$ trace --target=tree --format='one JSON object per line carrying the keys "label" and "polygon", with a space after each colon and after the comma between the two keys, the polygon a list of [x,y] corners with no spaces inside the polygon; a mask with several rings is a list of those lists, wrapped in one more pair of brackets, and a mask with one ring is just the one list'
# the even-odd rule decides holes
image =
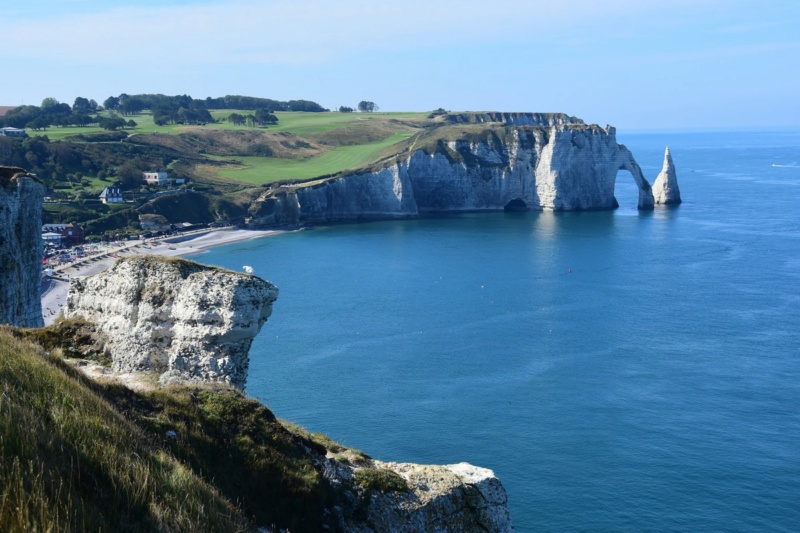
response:
{"label": "tree", "polygon": [[233,124],[237,126],[244,125],[245,123],[245,117],[242,115],[238,113],[233,113],[228,116],[227,120]]}
{"label": "tree", "polygon": [[121,186],[126,188],[135,187],[141,185],[143,181],[143,175],[141,170],[132,162],[129,161],[118,167],[116,174]]}
{"label": "tree", "polygon": [[373,102],[369,101],[361,101],[358,105],[358,110],[362,112],[373,112],[379,109],[377,105]]}
{"label": "tree", "polygon": [[344,113],[350,113],[354,112],[354,109],[351,107],[344,106],[340,106],[339,111],[339,112]]}
{"label": "tree", "polygon": [[91,106],[89,100],[83,97],[76,97],[76,98],[72,107],[72,112],[75,114],[88,114],[94,111]]}
{"label": "tree", "polygon": [[130,119],[131,120],[128,120],[126,124],[128,128],[134,129],[139,125],[134,120]]}
{"label": "tree", "polygon": [[99,126],[105,129],[110,130],[115,130],[120,128],[124,128],[127,124],[126,120],[120,117],[110,117],[106,118],[101,118],[99,121]]}
{"label": "tree", "polygon": [[103,102],[104,108],[110,110],[114,110],[119,108],[120,101],[118,97],[110,96]]}
{"label": "tree", "polygon": [[266,108],[260,108],[255,111],[254,118],[255,122],[260,125],[273,124],[277,124],[278,120],[277,116],[271,113]]}
{"label": "tree", "polygon": [[56,98],[50,97],[46,97],[48,98],[44,98],[40,106],[42,110],[46,112],[50,110],[50,108],[52,108],[59,104],[59,102]]}
{"label": "tree", "polygon": [[44,116],[39,116],[24,126],[29,129],[38,130],[45,129],[51,125],[50,121]]}

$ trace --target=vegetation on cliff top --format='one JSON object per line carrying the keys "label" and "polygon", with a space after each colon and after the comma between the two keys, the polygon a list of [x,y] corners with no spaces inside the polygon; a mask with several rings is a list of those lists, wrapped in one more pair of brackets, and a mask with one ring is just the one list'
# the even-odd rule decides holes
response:
{"label": "vegetation on cliff top", "polygon": [[[174,387],[137,393],[121,385],[92,381],[64,360],[64,356],[92,356],[91,350],[80,347],[91,344],[93,328],[83,321],[65,321],[49,328],[25,331],[0,325],[0,522],[4,531],[248,531],[260,527],[297,532],[339,529],[339,520],[331,510],[337,504],[340,512],[358,517],[370,503],[370,491],[406,491],[403,480],[369,466],[370,457],[337,444],[326,437],[277,420],[268,408],[228,387]],[[351,486],[333,487],[323,476],[319,464],[326,454],[340,454],[343,462],[367,466]]]}

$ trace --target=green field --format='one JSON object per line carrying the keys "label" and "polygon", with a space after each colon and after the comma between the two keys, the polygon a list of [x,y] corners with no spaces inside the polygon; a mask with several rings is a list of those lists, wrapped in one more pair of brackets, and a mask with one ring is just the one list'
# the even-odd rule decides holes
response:
{"label": "green field", "polygon": [[[220,122],[205,125],[208,128],[228,130],[258,129],[276,132],[288,132],[303,136],[328,131],[355,124],[391,119],[396,120],[424,120],[428,113],[421,112],[373,113],[353,113],[325,112],[316,113],[304,112],[278,112],[274,114],[280,119],[277,125],[258,128],[235,126],[226,120],[230,114],[235,113],[246,115],[253,112],[244,110],[212,110],[210,115]],[[179,134],[187,128],[183,124],[156,126],[150,112],[143,112],[139,114],[123,117],[135,121],[138,126],[134,129],[125,129],[125,132],[143,134],[148,133]],[[29,131],[30,136],[45,135],[51,140],[61,140],[76,135],[106,131],[97,126],[87,127],[51,127],[42,131]]]}
{"label": "green field", "polygon": [[[201,126],[170,125],[156,126],[150,112],[123,117],[137,122],[137,128],[122,130],[128,134],[145,135],[152,133],[175,135],[191,132],[195,134],[210,130],[237,131],[255,130],[278,134],[293,134],[314,145],[321,155],[308,158],[267,157],[249,156],[244,150],[242,155],[225,156],[215,155],[211,148],[203,155],[209,159],[238,162],[242,167],[221,169],[209,165],[208,171],[219,177],[243,183],[260,184],[284,180],[306,180],[366,166],[391,152],[391,148],[414,135],[427,116],[424,112],[385,113],[293,112],[276,112],[279,123],[272,126],[254,128],[234,125],[226,120],[231,113],[247,115],[253,112],[244,110],[212,110],[211,114],[217,122]],[[47,135],[50,140],[66,140],[75,135],[105,132],[101,127],[53,127],[41,132],[30,132],[31,135]],[[91,184],[87,188],[101,188],[108,184],[89,177]]]}
{"label": "green field", "polygon": [[260,157],[237,157],[236,160],[241,162],[244,168],[237,170],[222,170],[218,174],[231,179],[256,184],[261,184],[284,180],[306,180],[320,176],[336,173],[349,169],[355,169],[373,162],[383,154],[384,150],[411,137],[414,133],[406,131],[394,134],[380,142],[362,145],[338,147],[329,151],[318,157],[303,160]]}

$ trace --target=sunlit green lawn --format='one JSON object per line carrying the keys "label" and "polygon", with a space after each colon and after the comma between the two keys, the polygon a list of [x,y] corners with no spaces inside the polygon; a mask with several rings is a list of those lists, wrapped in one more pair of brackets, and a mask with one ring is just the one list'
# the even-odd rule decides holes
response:
{"label": "sunlit green lawn", "polygon": [[224,170],[219,172],[222,176],[239,181],[258,184],[267,183],[282,180],[304,180],[349,169],[353,169],[366,165],[378,158],[385,149],[410,137],[414,133],[406,131],[394,134],[380,142],[363,145],[339,147],[331,150],[318,157],[302,160],[278,158],[256,157],[235,157],[246,167],[239,170]]}
{"label": "sunlit green lawn", "polygon": [[[317,157],[306,159],[291,159],[243,156],[235,157],[244,167],[238,170],[223,170],[218,173],[223,177],[243,182],[259,184],[282,180],[305,180],[350,169],[362,167],[376,160],[387,148],[408,138],[414,133],[410,130],[396,132],[383,140],[374,143],[334,148]],[[230,114],[235,113],[246,115],[253,112],[244,110],[215,110],[210,112],[217,122],[202,127],[211,129],[230,130],[259,129],[271,132],[287,132],[301,136],[306,136],[375,121],[400,120],[423,120],[428,113],[415,112],[397,113],[277,112],[279,123],[273,126],[254,128],[235,126],[226,120]],[[130,134],[158,133],[175,135],[197,127],[178,125],[156,126],[150,111],[124,117],[137,123],[136,128],[123,130]],[[75,135],[101,132],[106,131],[99,127],[53,127],[41,132],[30,132],[31,135],[47,135],[50,140],[62,140]],[[92,178],[91,189],[107,185]],[[216,159],[232,159],[228,157]]]}

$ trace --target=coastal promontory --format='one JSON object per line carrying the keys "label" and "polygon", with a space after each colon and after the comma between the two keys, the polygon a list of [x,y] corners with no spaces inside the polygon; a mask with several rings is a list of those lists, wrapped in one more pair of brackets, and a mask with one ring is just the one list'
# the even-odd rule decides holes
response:
{"label": "coastal promontory", "polygon": [[269,188],[251,208],[256,223],[271,224],[321,223],[341,220],[415,217],[428,213],[515,210],[608,210],[618,207],[614,192],[617,179],[633,179],[639,191],[637,207],[645,211],[654,207],[652,188],[630,151],[616,141],[616,128],[586,124],[578,118],[558,113],[463,113],[443,116],[412,139],[403,151],[361,170],[305,182]]}

